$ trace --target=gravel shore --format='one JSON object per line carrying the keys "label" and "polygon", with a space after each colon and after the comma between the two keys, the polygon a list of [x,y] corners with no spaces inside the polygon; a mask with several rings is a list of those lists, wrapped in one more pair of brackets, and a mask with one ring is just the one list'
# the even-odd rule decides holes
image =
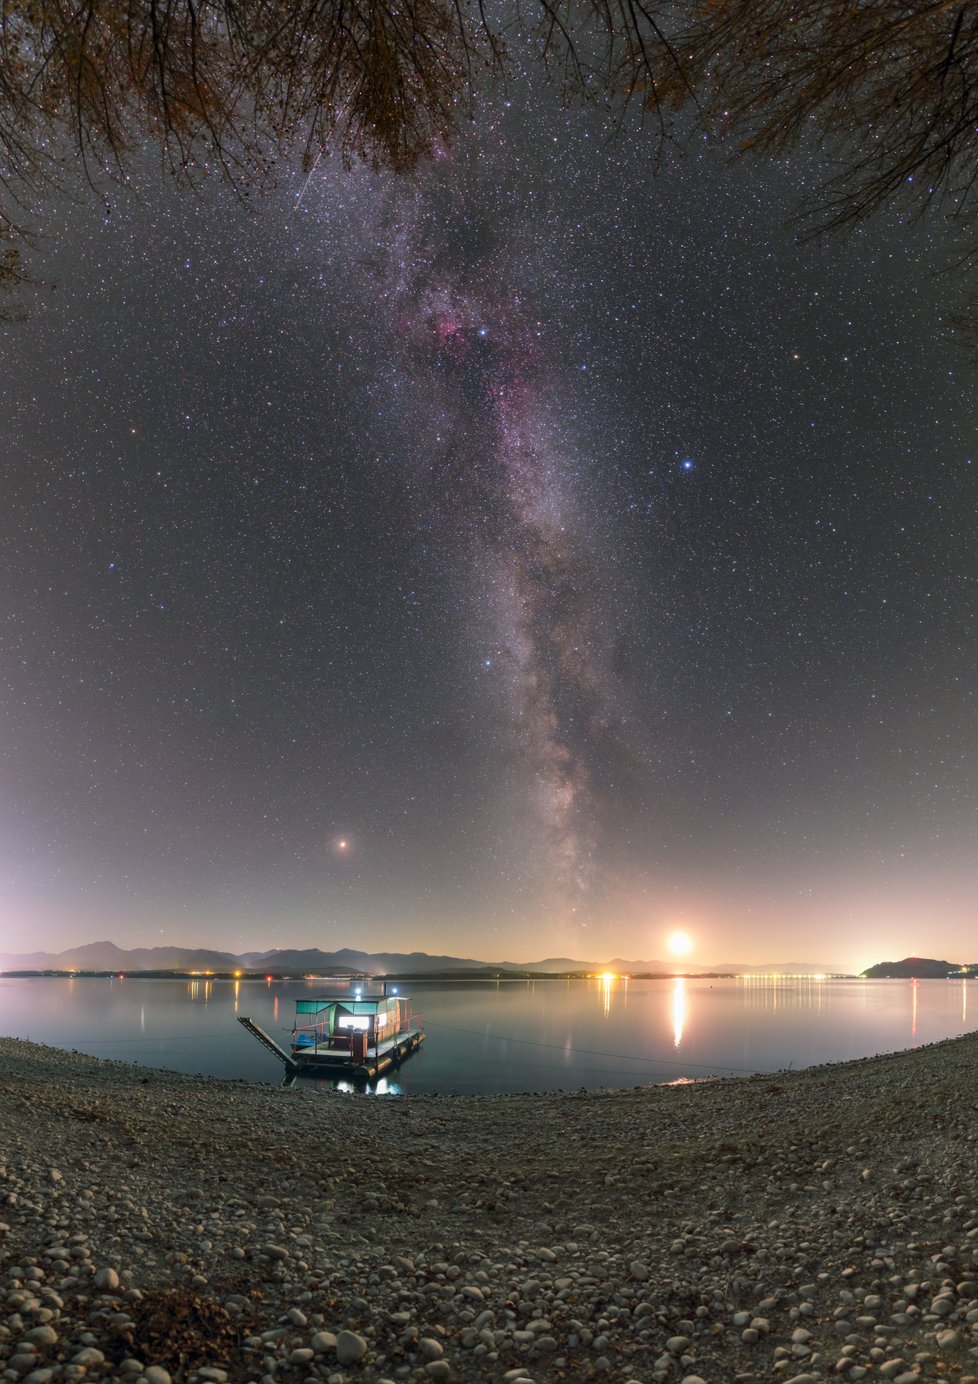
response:
{"label": "gravel shore", "polygon": [[117,1380],[132,1384],[190,1381],[506,1381],[706,1382],[852,1380],[978,1382],[978,1035],[913,1051],[797,1072],[679,1087],[495,1097],[368,1098],[186,1077],[0,1038],[0,1374],[10,1381]]}

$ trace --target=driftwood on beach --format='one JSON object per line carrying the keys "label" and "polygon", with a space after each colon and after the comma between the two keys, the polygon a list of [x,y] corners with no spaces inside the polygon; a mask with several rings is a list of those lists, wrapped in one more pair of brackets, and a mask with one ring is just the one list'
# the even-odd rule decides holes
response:
{"label": "driftwood on beach", "polygon": [[6,1038],[0,1043],[0,1372],[36,1384],[65,1380],[312,1380],[689,1381],[877,1379],[978,1384],[978,1035],[918,1050],[797,1072],[679,1087],[494,1097],[382,1099],[194,1078],[69,1054]]}

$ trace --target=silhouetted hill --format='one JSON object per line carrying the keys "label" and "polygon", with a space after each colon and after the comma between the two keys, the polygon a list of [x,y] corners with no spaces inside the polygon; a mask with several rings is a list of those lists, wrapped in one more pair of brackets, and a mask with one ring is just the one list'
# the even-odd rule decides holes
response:
{"label": "silhouetted hill", "polygon": [[448,974],[453,972],[528,973],[548,974],[609,972],[637,974],[671,974],[679,969],[693,975],[700,973],[811,973],[833,969],[808,963],[779,963],[766,966],[745,966],[732,963],[712,966],[692,965],[683,960],[628,960],[619,956],[601,964],[568,957],[550,957],[535,962],[495,962],[420,952],[370,952],[348,948],[328,952],[319,948],[276,949],[235,954],[203,948],[162,947],[123,949],[109,941],[102,941],[54,953],[39,951],[21,954],[0,954],[0,971],[76,970],[129,972],[150,971],[273,971],[285,974],[342,975],[352,973],[397,975]]}
{"label": "silhouetted hill", "polygon": [[939,959],[915,957],[909,957],[899,961],[889,961],[878,963],[861,973],[864,978],[893,978],[942,979],[950,974],[962,971],[974,973],[978,963],[962,964]]}
{"label": "silhouetted hill", "polygon": [[35,970],[58,969],[134,971],[143,970],[225,970],[239,968],[240,962],[234,954],[199,948],[190,949],[171,946],[148,948],[122,949],[107,940],[69,949],[59,953],[34,952],[20,955],[0,955],[0,968],[7,970]]}
{"label": "silhouetted hill", "polygon": [[486,964],[480,961],[449,956],[431,955],[423,952],[401,953],[369,953],[348,948],[326,953],[320,949],[276,949],[268,952],[243,954],[239,962],[252,970],[265,967],[336,974],[348,971],[393,974],[399,972],[480,967]]}

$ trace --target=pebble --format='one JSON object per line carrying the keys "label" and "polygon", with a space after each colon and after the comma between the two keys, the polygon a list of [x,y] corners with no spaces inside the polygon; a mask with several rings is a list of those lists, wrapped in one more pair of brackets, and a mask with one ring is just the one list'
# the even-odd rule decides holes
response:
{"label": "pebble", "polygon": [[86,1369],[103,1364],[105,1359],[103,1352],[94,1347],[86,1346],[72,1356],[72,1364],[85,1367]]}
{"label": "pebble", "polygon": [[339,1332],[336,1339],[336,1353],[338,1364],[349,1364],[360,1360],[367,1354],[368,1344],[364,1337],[353,1331],[344,1329]]}
{"label": "pebble", "polygon": [[24,1342],[31,1346],[46,1348],[53,1346],[59,1341],[58,1333],[54,1327],[49,1324],[42,1324],[27,1331],[24,1335]]}

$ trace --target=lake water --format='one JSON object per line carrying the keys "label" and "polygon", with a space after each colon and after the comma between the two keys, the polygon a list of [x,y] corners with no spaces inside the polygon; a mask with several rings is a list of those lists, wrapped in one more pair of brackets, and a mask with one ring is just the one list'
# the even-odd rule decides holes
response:
{"label": "lake water", "polygon": [[[627,1086],[802,1067],[912,1047],[963,1033],[978,1022],[978,982],[826,980],[764,977],[727,980],[684,979],[499,982],[402,982],[401,987],[424,1017],[426,1044],[389,1079],[378,1082],[377,1093],[484,1093]],[[344,992],[336,982],[9,978],[0,976],[0,1033],[152,1067],[274,1084],[282,1079],[283,1067],[234,1021],[239,1014],[249,1016],[286,1047],[296,999]],[[303,1086],[328,1088],[330,1081],[302,1079]]]}

